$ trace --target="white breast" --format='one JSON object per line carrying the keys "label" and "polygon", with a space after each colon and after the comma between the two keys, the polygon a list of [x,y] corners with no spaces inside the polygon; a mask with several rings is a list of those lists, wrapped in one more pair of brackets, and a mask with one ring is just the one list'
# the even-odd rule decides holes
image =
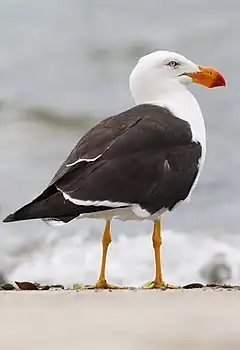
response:
{"label": "white breast", "polygon": [[205,161],[206,151],[206,132],[204,120],[200,107],[197,101],[193,95],[185,88],[184,91],[180,91],[170,95],[167,94],[162,96],[156,101],[147,102],[168,108],[175,116],[184,120],[188,122],[191,128],[192,134],[192,140],[200,143],[202,147],[202,155],[199,161],[199,170],[198,174],[187,199],[188,200],[197,183]]}

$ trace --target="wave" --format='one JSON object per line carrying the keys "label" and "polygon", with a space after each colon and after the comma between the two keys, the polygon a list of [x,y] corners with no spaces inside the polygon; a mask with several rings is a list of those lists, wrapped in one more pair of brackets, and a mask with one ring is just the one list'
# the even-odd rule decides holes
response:
{"label": "wave", "polygon": [[[61,234],[57,231],[53,231],[43,239],[41,239],[41,243],[20,254],[13,254],[15,261],[15,266],[7,275],[9,281],[20,280],[37,281],[41,283],[60,283],[66,286],[73,283],[93,283],[97,278],[100,266],[101,252],[101,240],[90,234],[83,230],[70,234]],[[164,238],[162,249],[162,263],[165,282],[173,284],[179,284],[183,285],[192,282],[208,283],[214,281],[220,283],[227,283],[236,284],[240,282],[240,257],[239,253],[240,239],[232,236],[222,237],[209,236],[201,233],[188,234],[166,230],[163,234]],[[109,250],[107,266],[107,278],[112,283],[133,286],[139,286],[153,278],[154,270],[153,253],[150,235],[141,234],[137,236],[131,237],[124,235],[119,235],[114,238]]]}

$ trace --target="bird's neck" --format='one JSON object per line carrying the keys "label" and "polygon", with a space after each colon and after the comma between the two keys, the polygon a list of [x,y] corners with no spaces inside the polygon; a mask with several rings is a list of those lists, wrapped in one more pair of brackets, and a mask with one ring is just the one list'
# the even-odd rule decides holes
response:
{"label": "bird's neck", "polygon": [[149,101],[145,101],[142,103],[148,103],[157,105],[168,108],[175,116],[183,120],[187,121],[190,125],[192,132],[192,136],[193,140],[201,143],[205,148],[206,138],[206,134],[204,121],[202,113],[199,105],[197,101],[190,91],[186,89],[179,90],[181,91],[162,94],[160,96]]}

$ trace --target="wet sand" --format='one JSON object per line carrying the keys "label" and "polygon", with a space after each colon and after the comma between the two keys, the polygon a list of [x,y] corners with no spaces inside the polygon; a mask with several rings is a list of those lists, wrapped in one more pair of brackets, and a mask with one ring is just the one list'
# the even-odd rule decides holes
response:
{"label": "wet sand", "polygon": [[239,324],[240,302],[240,291],[224,291],[181,290],[173,291],[78,291],[0,291],[0,310],[1,316],[0,339],[1,349],[8,350],[14,350],[18,348],[26,350],[78,350],[82,349],[129,350],[153,350],[158,349],[175,350],[195,350],[202,349],[207,350],[240,349],[240,331]]}

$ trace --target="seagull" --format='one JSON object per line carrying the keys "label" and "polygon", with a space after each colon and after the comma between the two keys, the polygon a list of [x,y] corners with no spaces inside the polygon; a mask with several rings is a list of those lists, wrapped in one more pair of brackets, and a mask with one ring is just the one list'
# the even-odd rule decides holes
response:
{"label": "seagull", "polygon": [[181,203],[189,200],[193,190],[196,186],[204,163],[206,151],[206,134],[203,116],[197,100],[188,89],[192,82],[210,88],[226,86],[225,78],[215,69],[198,65],[178,53],[163,51],[155,51],[140,58],[130,75],[129,84],[135,106],[118,114],[110,116],[97,124],[83,136],[60,167],[51,181],[42,193],[30,202],[5,218],[3,222],[9,222],[33,219],[41,219],[51,225],[60,225],[68,223],[77,218],[97,218],[106,220],[105,228],[102,237],[102,258],[100,274],[97,282],[91,287],[100,289],[119,288],[107,282],[105,275],[105,271],[108,248],[112,240],[110,227],[112,219],[141,221],[150,219],[153,223],[152,239],[155,261],[155,278],[151,284],[150,288],[175,288],[163,281],[161,265],[161,249],[162,239],[161,222],[164,212],[173,210]]}

